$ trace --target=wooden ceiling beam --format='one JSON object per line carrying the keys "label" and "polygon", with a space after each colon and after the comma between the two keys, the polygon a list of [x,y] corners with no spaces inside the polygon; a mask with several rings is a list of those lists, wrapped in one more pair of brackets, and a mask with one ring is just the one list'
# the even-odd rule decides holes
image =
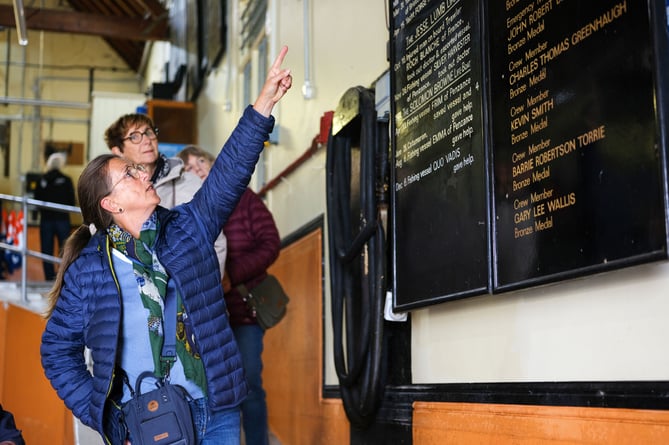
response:
{"label": "wooden ceiling beam", "polygon": [[[107,16],[98,14],[47,9],[24,8],[27,29],[66,33],[91,35],[114,39],[121,39],[137,41],[164,41],[169,40],[169,27],[166,15],[158,20],[145,20],[137,18]],[[16,27],[12,5],[0,5],[0,26],[9,27]]]}

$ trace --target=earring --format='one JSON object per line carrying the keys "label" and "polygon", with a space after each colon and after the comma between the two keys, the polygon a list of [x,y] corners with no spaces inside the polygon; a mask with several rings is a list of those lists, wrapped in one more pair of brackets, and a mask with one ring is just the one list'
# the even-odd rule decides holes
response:
{"label": "earring", "polygon": [[118,213],[123,213],[124,211],[124,209],[123,208],[119,208],[118,211]]}

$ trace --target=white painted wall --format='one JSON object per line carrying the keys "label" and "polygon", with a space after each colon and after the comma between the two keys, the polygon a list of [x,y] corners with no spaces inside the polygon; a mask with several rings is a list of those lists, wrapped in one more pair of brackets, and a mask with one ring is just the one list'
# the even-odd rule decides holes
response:
{"label": "white painted wall", "polygon": [[669,323],[665,322],[668,311],[669,263],[649,264],[513,293],[479,297],[452,302],[413,312],[412,350],[413,354],[413,378],[416,383],[566,381],[666,380],[669,376],[669,356],[662,352],[665,341],[669,336]]}
{"label": "white painted wall", "polygon": [[142,94],[134,93],[120,93],[94,92],[92,95],[89,159],[92,159],[97,156],[110,153],[110,149],[105,142],[104,138],[104,134],[107,128],[122,115],[136,112],[137,108],[144,105],[146,101],[146,97]]}

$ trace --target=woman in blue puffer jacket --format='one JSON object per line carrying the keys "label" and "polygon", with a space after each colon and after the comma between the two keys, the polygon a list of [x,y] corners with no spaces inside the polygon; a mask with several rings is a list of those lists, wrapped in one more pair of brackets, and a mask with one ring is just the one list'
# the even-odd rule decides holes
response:
{"label": "woman in blue puffer jacket", "polygon": [[[198,444],[233,444],[239,442],[239,407],[247,391],[240,355],[227,318],[214,242],[247,185],[264,144],[273,126],[272,109],[292,85],[290,70],[280,68],[287,51],[285,46],[272,66],[264,86],[253,106],[248,107],[215,162],[208,178],[189,203],[168,210],[159,206],[160,200],[142,168],[113,155],[102,155],[91,161],[81,174],[78,184],[78,195],[84,223],[68,240],[55,284],[50,293],[51,304],[41,346],[42,364],[46,375],[68,408],[84,423],[100,433],[105,442],[113,445],[127,443],[118,407],[131,397],[121,376],[126,374],[132,388],[139,373],[149,370],[162,377],[159,355],[162,343],[162,310],[165,297],[178,298],[177,360],[169,372],[171,383],[185,387],[193,397],[191,408]],[[91,351],[92,369],[86,369],[85,348]],[[131,127],[126,134],[147,132],[147,128]]]}

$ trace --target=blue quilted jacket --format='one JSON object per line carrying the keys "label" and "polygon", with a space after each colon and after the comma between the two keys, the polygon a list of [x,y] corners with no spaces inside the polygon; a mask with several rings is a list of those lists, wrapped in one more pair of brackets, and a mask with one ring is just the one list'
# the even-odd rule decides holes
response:
{"label": "blue quilted jacket", "polygon": [[[247,185],[265,141],[274,124],[273,117],[266,118],[248,107],[216,160],[206,181],[190,202],[170,210],[160,207],[156,209],[161,231],[156,246],[158,258],[180,291],[192,324],[205,369],[208,389],[208,404],[213,411],[236,406],[245,398],[247,390],[241,359],[227,318],[214,242]],[[98,231],[65,273],[62,291],[42,336],[41,355],[45,374],[67,406],[85,424],[103,434],[103,411],[110,390],[118,350],[121,313],[120,293],[112,265],[109,242],[104,231]],[[93,365],[92,374],[87,370],[84,355],[84,346],[91,350]]]}

